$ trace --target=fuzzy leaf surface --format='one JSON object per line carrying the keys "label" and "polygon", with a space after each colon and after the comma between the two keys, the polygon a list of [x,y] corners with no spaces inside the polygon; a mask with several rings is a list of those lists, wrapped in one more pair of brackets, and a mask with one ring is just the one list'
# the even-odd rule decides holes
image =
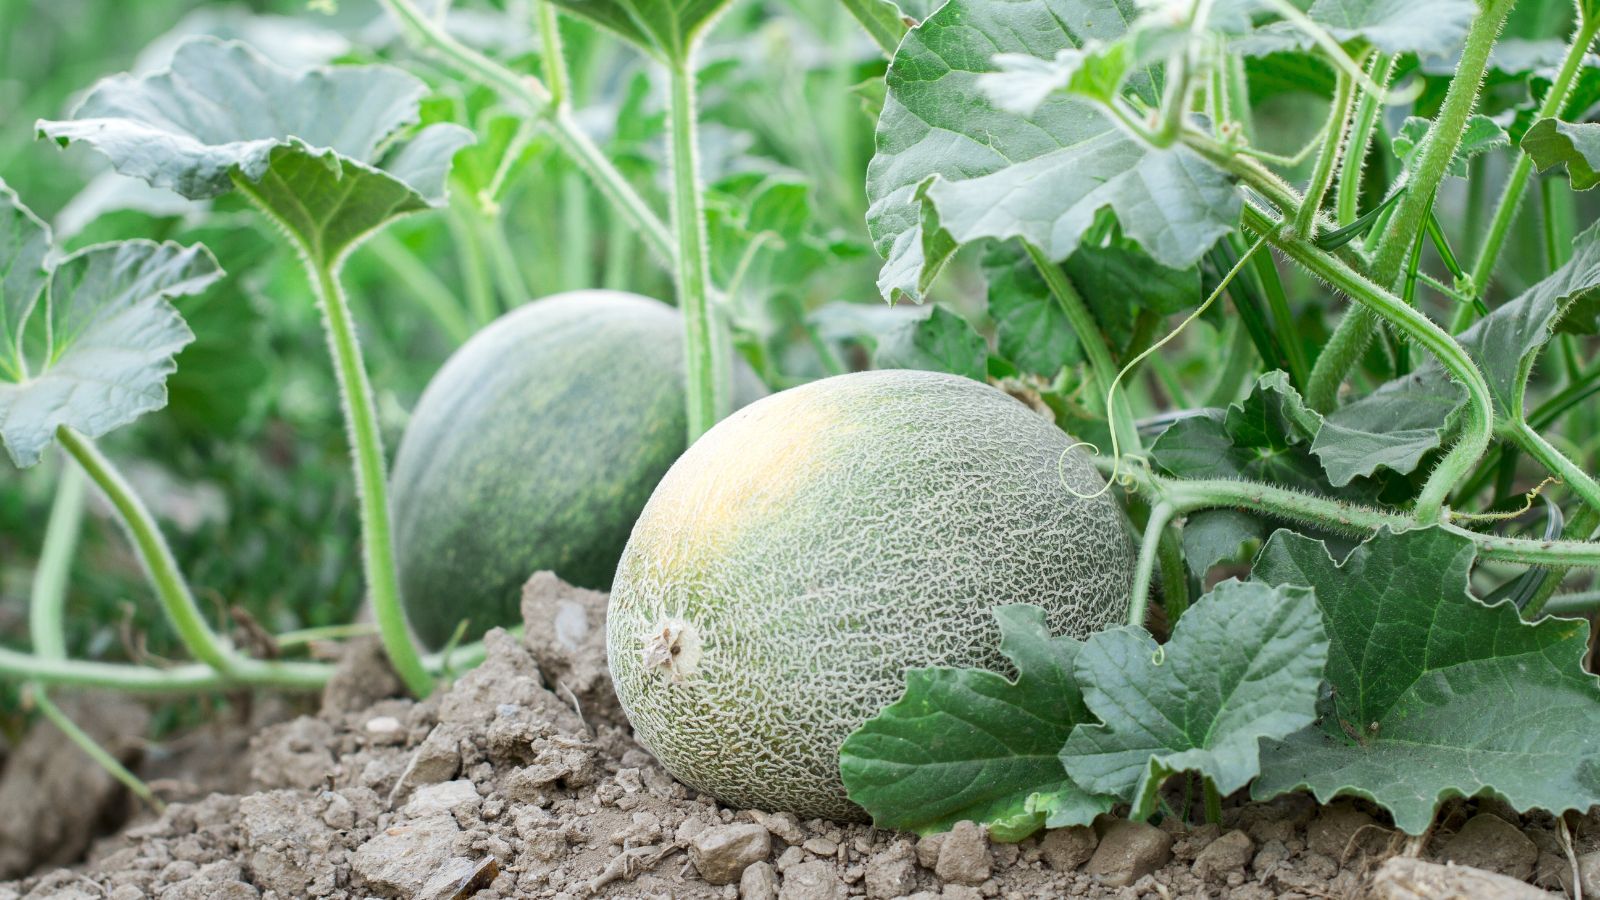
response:
{"label": "fuzzy leaf surface", "polygon": [[1017,668],[1015,680],[981,669],[920,668],[907,671],[907,693],[853,733],[840,748],[841,772],[850,798],[871,813],[875,825],[926,834],[946,830],[964,818],[987,824],[1000,840],[1020,840],[1039,828],[1086,824],[1110,808],[1112,798],[1088,794],[1070,780],[1058,755],[1075,725],[1092,721],[1073,672],[1082,644],[1072,638],[1050,636],[1042,609],[1016,603],[994,609],[1002,634],[1001,649]]}
{"label": "fuzzy leaf surface", "polygon": [[1509,601],[1488,607],[1470,595],[1467,582],[1475,551],[1467,538],[1434,528],[1397,533],[1381,532],[1337,562],[1321,542],[1285,530],[1275,534],[1257,559],[1253,577],[1277,586],[1313,584],[1332,646],[1325,675],[1332,691],[1319,710],[1320,721],[1286,738],[1263,745],[1261,774],[1252,790],[1259,799],[1306,787],[1325,802],[1340,794],[1366,797],[1390,810],[1399,828],[1416,835],[1426,829],[1443,799],[1492,791],[1520,810],[1588,809],[1600,799],[1600,681],[1581,670],[1588,637],[1587,622],[1555,619],[1527,625]]}
{"label": "fuzzy leaf surface", "polygon": [[1600,124],[1590,123],[1575,124],[1552,118],[1545,118],[1536,122],[1521,139],[1521,149],[1531,157],[1538,170],[1542,172],[1558,165],[1565,165],[1573,189],[1581,191],[1588,190],[1600,183],[1600,128]]}
{"label": "fuzzy leaf surface", "polygon": [[1154,811],[1158,789],[1169,775],[1192,770],[1212,780],[1224,796],[1244,786],[1260,771],[1259,744],[1262,738],[1282,738],[1312,723],[1329,642],[1311,589],[1293,585],[1277,587],[1229,580],[1218,585],[1180,618],[1171,640],[1163,647],[1141,628],[1127,626],[1094,634],[1078,655],[1074,669],[1088,708],[1105,724],[1076,726],[1060,755],[1070,778],[1088,790],[1112,794],[1133,804],[1132,818],[1145,818]]}
{"label": "fuzzy leaf surface", "polygon": [[[1055,261],[1070,257],[1103,209],[1113,211],[1127,236],[1169,268],[1187,268],[1237,222],[1241,199],[1230,177],[1183,147],[1152,151],[1124,134],[1092,107],[1058,93],[1045,97],[1033,114],[1025,116],[997,107],[981,87],[981,76],[999,71],[996,54],[1025,54],[1049,62],[1063,49],[1084,47],[1089,40],[1113,42],[1127,31],[1134,9],[1102,0],[1026,0],[1004,3],[952,0],[907,35],[887,72],[888,91],[877,133],[877,151],[868,170],[869,229],[880,254],[887,258],[878,283],[885,297],[920,299],[949,257],[960,245],[985,239],[1019,237],[1034,243]],[[1148,92],[1148,78],[1130,78],[1130,89]]]}
{"label": "fuzzy leaf surface", "polygon": [[66,257],[54,268],[43,303],[32,308],[48,321],[31,328],[26,314],[19,327],[44,334],[38,342],[42,349],[24,377],[0,376],[0,436],[13,462],[21,468],[36,464],[61,427],[69,427],[93,439],[167,404],[166,378],[175,370],[174,357],[194,336],[168,298],[199,292],[222,275],[206,248],[138,240],[92,246]]}
{"label": "fuzzy leaf surface", "polygon": [[685,59],[690,49],[705,29],[728,5],[729,0],[551,0],[561,9],[598,24],[660,59],[670,61]]}
{"label": "fuzzy leaf surface", "polygon": [[15,193],[0,180],[0,376],[20,377],[23,370],[23,328],[43,292],[47,279],[45,260],[51,245],[50,231],[46,225],[19,201]]}
{"label": "fuzzy leaf surface", "polygon": [[290,70],[271,62],[243,44],[196,37],[178,46],[168,70],[145,76],[119,75],[99,82],[67,121],[40,121],[38,131],[62,144],[83,141],[106,155],[117,170],[194,199],[210,198],[240,186],[312,254],[335,261],[362,237],[398,215],[427,208],[442,198],[447,170],[455,151],[474,139],[469,131],[453,124],[432,124],[396,150],[387,145],[392,135],[417,121],[426,86],[413,76],[386,66],[320,67]]}
{"label": "fuzzy leaf surface", "polygon": [[[1462,46],[1478,7],[1472,0],[1317,0],[1308,11],[1308,16],[1342,43],[1361,41],[1391,55],[1413,52],[1423,56],[1449,56]],[[1310,36],[1286,23],[1277,23],[1244,35],[1233,43],[1232,50],[1249,55],[1266,55],[1279,52],[1309,49],[1315,45]]]}
{"label": "fuzzy leaf surface", "polygon": [[818,308],[810,317],[822,338],[830,340],[859,342],[869,350],[874,368],[904,368],[953,373],[980,381],[986,378],[987,347],[983,337],[963,318],[938,305],[919,307],[893,307],[837,302]]}

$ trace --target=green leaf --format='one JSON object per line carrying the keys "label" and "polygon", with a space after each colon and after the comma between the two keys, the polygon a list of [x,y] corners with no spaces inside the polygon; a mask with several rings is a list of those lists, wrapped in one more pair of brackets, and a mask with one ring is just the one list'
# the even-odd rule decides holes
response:
{"label": "green leaf", "polygon": [[1600,802],[1600,683],[1581,669],[1589,632],[1586,621],[1551,619],[1527,625],[1509,602],[1485,607],[1467,589],[1475,550],[1467,538],[1435,528],[1396,533],[1380,532],[1337,563],[1321,542],[1283,530],[1274,535],[1257,560],[1254,577],[1271,585],[1313,585],[1332,646],[1325,675],[1332,689],[1317,724],[1262,748],[1262,771],[1251,793],[1261,799],[1305,787],[1325,802],[1340,794],[1367,797],[1391,811],[1399,828],[1415,835],[1425,830],[1443,799],[1493,792],[1519,810],[1585,810]]}
{"label": "green leaf", "polygon": [[840,747],[841,773],[850,798],[869,812],[875,825],[926,834],[946,830],[963,818],[983,823],[1001,840],[1020,840],[1040,828],[1088,823],[1111,807],[1111,798],[1084,793],[1067,777],[1058,754],[1075,725],[1091,721],[1073,673],[1082,644],[1068,637],[1051,637],[1041,608],[1018,603],[994,609],[1001,630],[1001,650],[1018,669],[1015,681],[980,669],[920,668],[908,670],[906,694],[855,731]]}
{"label": "green leaf", "polygon": [[[1473,114],[1469,121],[1460,143],[1446,170],[1448,175],[1466,178],[1471,158],[1485,152],[1509,145],[1509,135],[1498,123],[1483,114]],[[1411,171],[1419,158],[1425,138],[1431,127],[1431,120],[1409,116],[1393,139],[1393,146],[1406,171]]]}
{"label": "green leaf", "polygon": [[1074,670],[1089,709],[1105,724],[1076,726],[1060,755],[1069,777],[1088,790],[1112,794],[1133,804],[1130,818],[1143,819],[1153,813],[1159,788],[1170,774],[1193,771],[1209,778],[1225,796],[1245,786],[1260,770],[1259,741],[1291,734],[1312,722],[1329,644],[1312,590],[1296,586],[1273,587],[1230,580],[1219,584],[1180,618],[1170,642],[1160,646],[1143,629],[1129,626],[1094,634],[1077,657]]}
{"label": "green leaf", "polygon": [[1426,454],[1440,447],[1452,427],[1452,417],[1465,403],[1465,390],[1449,379],[1423,379],[1411,376],[1380,387],[1372,393],[1326,415],[1310,450],[1319,459],[1332,485],[1343,488],[1357,478],[1371,477],[1382,467],[1404,475],[1417,469]]}
{"label": "green leaf", "polygon": [[[1308,16],[1341,43],[1362,42],[1390,54],[1416,53],[1421,56],[1448,56],[1459,51],[1478,9],[1473,0],[1317,0],[1308,11]],[[1310,35],[1288,23],[1279,22],[1246,34],[1230,43],[1230,51],[1255,56],[1295,50],[1309,50],[1316,44]]]}
{"label": "green leaf", "polygon": [[550,0],[558,7],[609,30],[662,61],[676,62],[685,60],[708,26],[728,5],[729,0]]}
{"label": "green leaf", "polygon": [[1199,266],[1172,269],[1154,259],[1136,244],[1119,236],[1111,236],[1104,240],[1081,246],[1060,265],[1092,311],[1097,322],[1112,341],[1123,344],[1131,339],[1135,319],[1140,311],[1149,310],[1165,315],[1186,311],[1198,306],[1204,297]]}
{"label": "green leaf", "polygon": [[67,121],[39,121],[37,130],[63,144],[82,140],[106,155],[119,171],[195,199],[214,197],[238,186],[287,229],[303,248],[327,262],[336,261],[364,236],[398,215],[425,209],[441,200],[453,153],[472,141],[471,133],[451,123],[428,126],[397,151],[387,143],[392,135],[418,120],[418,104],[427,86],[409,74],[382,65],[288,70],[270,62],[245,45],[196,37],[177,48],[169,70],[146,76],[118,75],[97,84]]}
{"label": "green leaf", "polygon": [[[194,337],[168,298],[199,292],[222,275],[210,253],[202,246],[186,247],[142,240],[92,246],[66,257],[53,270],[43,306],[46,330],[41,356],[23,377],[0,377],[0,439],[18,467],[34,466],[62,426],[96,438],[167,403],[166,378],[176,369],[172,358]],[[19,328],[28,328],[28,315],[23,315]]]}
{"label": "green leaf", "polygon": [[958,246],[985,239],[1019,237],[1036,244],[1054,261],[1070,257],[1104,208],[1114,212],[1125,234],[1168,268],[1187,269],[1236,224],[1241,200],[1230,177],[1185,148],[1150,150],[1080,101],[1053,93],[1028,117],[998,109],[983,93],[980,77],[998,70],[995,54],[1024,54],[1051,61],[1061,49],[1085,47],[1088,40],[1114,41],[1126,31],[1131,13],[1116,5],[1085,0],[1022,0],[1005,3],[952,0],[905,37],[887,73],[888,94],[877,131],[877,151],[868,170],[869,229],[885,263],[878,284],[885,297],[919,299]]}
{"label": "green leaf", "polygon": [[820,307],[810,317],[824,340],[856,340],[869,348],[874,368],[903,368],[947,372],[984,382],[987,372],[987,347],[983,339],[966,320],[938,305],[918,307],[892,307],[836,302]]}
{"label": "green leaf", "polygon": [[988,315],[994,320],[998,354],[1023,371],[1053,379],[1064,366],[1075,364],[1082,359],[1081,347],[1062,307],[1051,293],[1037,267],[1015,241],[994,244],[984,256],[983,267],[987,282]]}
{"label": "green leaf", "polygon": [[1266,525],[1258,518],[1237,510],[1217,509],[1198,511],[1189,515],[1183,525],[1182,532],[1183,553],[1191,571],[1202,576],[1218,563],[1247,561],[1266,538]]}
{"label": "green leaf", "polygon": [[1573,188],[1581,191],[1591,189],[1600,183],[1600,124],[1575,124],[1551,118],[1537,120],[1524,136],[1520,144],[1521,149],[1531,157],[1538,170],[1542,172],[1556,165],[1565,165]]}
{"label": "green leaf", "polygon": [[1314,492],[1326,492],[1320,465],[1310,456],[1310,448],[1321,425],[1321,416],[1307,407],[1281,370],[1260,376],[1248,397],[1226,409],[1181,419],[1163,432],[1151,446],[1151,457],[1170,474],[1183,478],[1256,480]]}
{"label": "green leaf", "polygon": [[19,201],[15,193],[0,179],[0,377],[21,378],[26,369],[23,359],[23,328],[45,287],[47,274],[44,262],[51,245],[49,228]]}

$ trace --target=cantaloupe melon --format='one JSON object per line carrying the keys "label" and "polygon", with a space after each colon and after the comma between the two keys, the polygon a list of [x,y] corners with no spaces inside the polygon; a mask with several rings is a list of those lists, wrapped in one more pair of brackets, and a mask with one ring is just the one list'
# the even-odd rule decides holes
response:
{"label": "cantaloupe melon", "polygon": [[964,378],[927,372],[878,371],[830,378],[765,398],[719,423],[678,460],[655,491],[631,535],[614,583],[608,614],[608,658],[617,691],[637,735],[675,777],[732,805],[844,819],[863,815],[847,800],[838,772],[838,748],[848,734],[903,692],[903,670],[918,665],[1005,667],[991,607],[1024,601],[1044,607],[1054,632],[1084,637],[1126,616],[1136,554],[1120,511],[1108,492],[1086,499],[1105,485],[1088,460],[1055,425],[997,389]]}
{"label": "cantaloupe melon", "polygon": [[[404,432],[392,473],[392,514],[402,597],[411,625],[425,643],[438,647],[466,619],[470,637],[516,620],[521,584],[534,572],[547,569],[579,587],[608,589],[628,534],[654,487],[686,445],[682,320],[677,310],[651,298],[611,291],[577,291],[545,298],[516,309],[487,326],[454,353],[426,387]],[[766,393],[748,366],[737,367],[735,398],[741,405]]]}

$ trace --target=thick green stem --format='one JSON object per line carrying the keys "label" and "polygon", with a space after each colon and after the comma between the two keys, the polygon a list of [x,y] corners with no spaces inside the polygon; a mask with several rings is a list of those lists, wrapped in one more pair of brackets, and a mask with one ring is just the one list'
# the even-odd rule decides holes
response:
{"label": "thick green stem", "polygon": [[674,258],[672,233],[565,109],[554,105],[551,92],[536,78],[516,73],[457,41],[441,24],[418,8],[412,0],[380,0],[385,9],[395,18],[408,38],[458,71],[496,91],[501,97],[530,117],[541,120],[560,149],[591,178],[596,187],[636,229],[659,260],[670,261]]}
{"label": "thick green stem", "polygon": [[1307,239],[1314,239],[1316,219],[1337,168],[1345,142],[1345,135],[1350,126],[1355,95],[1354,79],[1340,71],[1336,77],[1335,93],[1331,104],[1327,123],[1324,128],[1324,141],[1316,159],[1300,208],[1295,212],[1294,227],[1296,234]]}
{"label": "thick green stem", "polygon": [[1507,425],[1505,432],[1511,441],[1557,476],[1589,506],[1600,512],[1600,482],[1560,451],[1524,420],[1519,419]]}
{"label": "thick green stem", "polygon": [[1169,626],[1174,626],[1190,606],[1189,577],[1178,530],[1170,525],[1162,531],[1157,551],[1163,604]]}
{"label": "thick green stem", "polygon": [[1175,508],[1165,502],[1156,502],[1151,509],[1144,531],[1137,559],[1127,621],[1132,626],[1145,627],[1151,583],[1158,556],[1162,535],[1176,514]]}
{"label": "thick green stem", "polygon": [[[1564,566],[1556,566],[1546,572],[1542,582],[1523,610],[1524,619],[1535,621],[1543,614],[1558,615],[1556,610],[1547,608],[1547,604],[1561,585],[1569,569]],[[1564,536],[1593,541],[1600,537],[1596,530],[1600,525],[1600,509],[1588,505],[1577,511],[1566,524]]]}
{"label": "thick green stem", "polygon": [[1218,825],[1222,822],[1221,812],[1221,796],[1214,782],[1208,777],[1202,778],[1206,821],[1210,824]]}
{"label": "thick green stem", "polygon": [[81,532],[86,484],[83,470],[75,466],[65,466],[60,476],[48,520],[44,539],[31,585],[29,616],[30,639],[35,653],[52,658],[65,658],[67,654],[64,623],[64,604],[71,565]]}
{"label": "thick green stem", "polygon": [[[1490,52],[1512,4],[1512,0],[1486,0],[1470,29],[1456,73],[1411,174],[1408,187],[1388,221],[1377,247],[1371,270],[1373,279],[1385,288],[1392,287],[1430,214],[1436,191],[1454,157],[1478,99]],[[1307,403],[1322,413],[1333,409],[1340,384],[1363,355],[1374,334],[1375,320],[1367,309],[1351,307],[1316,363],[1307,392]]]}
{"label": "thick green stem", "polygon": [[677,240],[676,275],[679,306],[684,320],[688,408],[688,439],[691,444],[730,411],[731,389],[728,351],[720,335],[710,297],[711,287],[702,189],[698,170],[694,54],[688,51],[682,58],[669,61],[671,151],[673,188],[672,217]]}
{"label": "thick green stem", "polygon": [[549,0],[535,0],[537,11],[537,22],[541,43],[542,61],[552,106],[562,106],[570,102],[570,84],[559,27],[559,16],[555,5]]}
{"label": "thick green stem", "polygon": [[[1532,171],[1532,159],[1525,153],[1518,153],[1511,172],[1501,192],[1493,218],[1472,272],[1474,288],[1479,297],[1487,295],[1502,246],[1522,201],[1527,181]],[[1538,114],[1539,118],[1553,117],[1561,114],[1589,47],[1600,30],[1600,16],[1592,20],[1582,18],[1580,9],[1580,20],[1573,40],[1555,79],[1541,104]],[[1454,329],[1458,332],[1470,320],[1471,310],[1462,311]]]}
{"label": "thick green stem", "polygon": [[1462,420],[1460,438],[1432,472],[1416,502],[1415,514],[1423,525],[1438,520],[1448,493],[1470,473],[1493,439],[1493,410],[1489,390],[1481,372],[1462,346],[1427,317],[1340,260],[1305,241],[1285,236],[1275,222],[1258,210],[1246,206],[1246,226],[1268,237],[1278,249],[1396,327],[1399,331],[1428,350],[1467,391],[1468,401]]}
{"label": "thick green stem", "polygon": [[168,620],[190,653],[218,673],[231,676],[237,668],[239,660],[225,639],[216,633],[206,620],[180,572],[175,559],[153,516],[125,479],[88,439],[64,426],[56,430],[59,442],[103,492],[116,510],[158,597]]}
{"label": "thick green stem", "polygon": [[236,659],[231,673],[225,677],[205,664],[195,663],[160,669],[141,665],[50,658],[0,647],[0,677],[56,685],[106,689],[140,694],[183,695],[248,687],[258,687],[294,691],[316,691],[321,689],[333,674],[333,667],[325,663],[293,661],[270,662],[241,657]]}
{"label": "thick green stem", "polygon": [[424,669],[409,630],[399,592],[387,491],[385,459],[373,390],[367,374],[351,313],[333,264],[314,257],[308,248],[302,248],[309,278],[323,310],[351,446],[357,488],[360,502],[365,580],[384,647],[394,669],[412,693],[423,697],[432,689],[432,679]]}
{"label": "thick green stem", "polygon": [[[1336,195],[1336,221],[1341,227],[1358,219],[1362,183],[1364,178],[1366,157],[1382,105],[1382,97],[1363,92],[1358,103],[1354,121],[1344,154]],[[1378,52],[1373,55],[1370,69],[1377,84],[1386,88],[1393,76],[1396,58],[1389,54]]]}
{"label": "thick green stem", "polygon": [[[1056,265],[1051,262],[1039,248],[1028,242],[1023,242],[1024,248],[1064,312],[1087,359],[1098,390],[1109,391],[1116,379],[1118,370],[1102,337],[1101,329],[1076,289]],[[1120,453],[1138,453],[1142,446],[1138,436],[1132,412],[1124,396],[1118,393],[1112,401],[1113,406],[1105,410],[1110,428],[1116,436]]]}
{"label": "thick green stem", "polygon": [[[1172,479],[1141,469],[1124,469],[1120,474],[1124,482],[1155,505],[1167,504],[1177,516],[1204,509],[1229,508],[1264,514],[1317,527],[1330,532],[1362,539],[1382,529],[1401,531],[1416,529],[1420,523],[1413,517],[1261,483],[1227,479]],[[1471,541],[1481,558],[1531,565],[1600,568],[1600,542],[1564,540],[1550,541],[1482,534],[1448,523],[1440,523],[1437,527]],[[1111,465],[1111,461],[1096,462],[1103,470]]]}
{"label": "thick green stem", "polygon": [[483,327],[496,317],[498,308],[489,279],[488,262],[482,247],[479,233],[471,219],[476,218],[476,211],[469,208],[471,202],[461,200],[459,193],[451,198],[451,207],[446,218],[457,251],[456,255],[473,320],[474,327]]}

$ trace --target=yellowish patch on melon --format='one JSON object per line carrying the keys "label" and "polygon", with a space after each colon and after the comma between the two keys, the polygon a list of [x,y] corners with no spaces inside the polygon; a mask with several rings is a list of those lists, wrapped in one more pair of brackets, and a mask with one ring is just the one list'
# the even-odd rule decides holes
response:
{"label": "yellowish patch on melon", "polygon": [[[657,505],[664,513],[651,525],[650,536],[672,542],[692,532],[697,555],[716,557],[754,523],[764,520],[768,513],[787,508],[787,502],[807,485],[828,457],[828,448],[838,446],[840,437],[858,430],[860,426],[845,419],[829,398],[798,393],[774,395],[770,403],[740,411],[692,447],[684,458],[715,458],[716,465],[685,465],[681,477],[664,482],[656,491]],[[672,554],[680,564],[692,563],[680,555]]]}

